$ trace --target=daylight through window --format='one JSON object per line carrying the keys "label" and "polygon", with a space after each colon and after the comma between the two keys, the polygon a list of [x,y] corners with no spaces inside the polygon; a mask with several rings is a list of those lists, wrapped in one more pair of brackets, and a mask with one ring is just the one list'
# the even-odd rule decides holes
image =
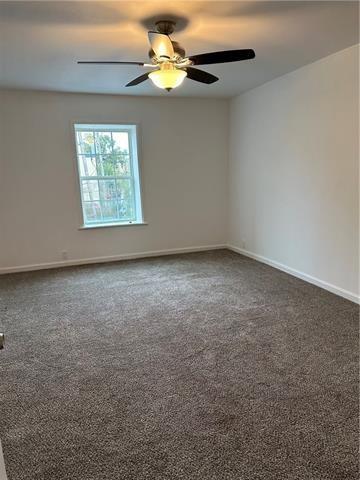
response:
{"label": "daylight through window", "polygon": [[137,152],[136,125],[84,125],[76,124],[75,129],[80,187],[84,226],[89,226],[117,224],[142,223],[139,170]]}

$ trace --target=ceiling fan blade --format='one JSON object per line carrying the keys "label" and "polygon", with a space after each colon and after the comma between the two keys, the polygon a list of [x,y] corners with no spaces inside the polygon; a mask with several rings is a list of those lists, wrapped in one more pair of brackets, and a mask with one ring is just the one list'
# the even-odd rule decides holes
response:
{"label": "ceiling fan blade", "polygon": [[160,57],[172,58],[174,55],[174,51],[172,43],[168,35],[159,33],[157,32],[149,31],[148,36],[152,49],[155,53],[157,57],[162,58]]}
{"label": "ceiling fan blade", "polygon": [[142,62],[136,62],[118,61],[79,61],[76,63],[81,64],[90,64],[109,65],[135,65],[144,66],[144,63]]}
{"label": "ceiling fan blade", "polygon": [[187,74],[187,78],[188,78],[195,81],[207,84],[211,84],[219,80],[219,78],[207,72],[194,68],[190,67],[186,67]]}
{"label": "ceiling fan blade", "polygon": [[148,72],[136,78],[127,84],[126,83],[126,87],[129,87],[137,85],[147,80],[150,72]]}
{"label": "ceiling fan blade", "polygon": [[233,62],[251,59],[255,57],[255,52],[251,49],[243,49],[239,50],[231,50],[207,53],[191,56],[189,58],[193,63],[195,65],[201,65],[212,64]]}

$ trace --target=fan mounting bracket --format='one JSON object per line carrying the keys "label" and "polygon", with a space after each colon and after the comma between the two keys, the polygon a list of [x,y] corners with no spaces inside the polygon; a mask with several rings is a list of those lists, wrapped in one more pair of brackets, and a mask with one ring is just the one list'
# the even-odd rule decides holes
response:
{"label": "fan mounting bracket", "polygon": [[155,23],[155,24],[157,31],[162,34],[169,35],[173,33],[175,29],[176,23],[174,20],[160,20]]}

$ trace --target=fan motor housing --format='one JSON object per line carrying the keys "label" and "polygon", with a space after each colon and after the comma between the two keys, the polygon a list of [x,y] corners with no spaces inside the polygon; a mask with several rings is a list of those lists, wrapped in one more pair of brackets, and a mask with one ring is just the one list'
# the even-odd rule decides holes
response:
{"label": "fan motor housing", "polygon": [[[155,22],[155,26],[157,31],[162,34],[169,35],[173,33],[175,29],[176,25],[176,21],[168,19],[166,20],[161,19]],[[174,61],[178,62],[185,58],[185,49],[177,42],[170,39],[175,53]],[[155,53],[151,48],[149,52],[149,57],[154,64],[158,63]]]}
{"label": "fan motor housing", "polygon": [[[174,60],[178,62],[185,58],[185,50],[179,43],[175,41],[171,41],[175,54]],[[154,51],[151,48],[149,51],[149,58],[151,59],[152,63],[157,63],[156,59],[156,55]]]}
{"label": "fan motor housing", "polygon": [[176,23],[176,21],[172,20],[160,20],[154,23],[158,32],[164,34],[169,35],[173,33],[175,29]]}

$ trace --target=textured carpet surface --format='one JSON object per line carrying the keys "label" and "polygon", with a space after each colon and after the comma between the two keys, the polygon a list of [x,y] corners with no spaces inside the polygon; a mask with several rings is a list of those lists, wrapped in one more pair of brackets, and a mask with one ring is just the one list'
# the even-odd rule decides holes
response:
{"label": "textured carpet surface", "polygon": [[355,304],[252,260],[226,250],[3,276],[0,280],[1,310],[0,326],[7,334],[6,348],[0,352],[0,433],[9,480],[303,480],[358,480],[357,456],[358,407],[357,384],[358,308]]}

